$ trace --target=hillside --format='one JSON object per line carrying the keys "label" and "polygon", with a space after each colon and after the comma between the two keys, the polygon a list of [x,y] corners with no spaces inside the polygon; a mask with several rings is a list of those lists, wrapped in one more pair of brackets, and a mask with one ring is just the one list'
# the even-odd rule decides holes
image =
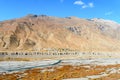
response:
{"label": "hillside", "polygon": [[97,52],[120,52],[120,24],[117,23],[113,21],[101,19],[96,19],[98,18],[92,19],[82,19],[75,17],[66,17],[64,18],[54,17],[43,15],[27,15],[27,16],[17,19],[9,20],[1,22],[0,23],[0,51],[19,51],[23,50],[38,51],[42,49],[59,49],[59,48],[63,49],[67,49],[83,51],[92,52],[90,51]]}

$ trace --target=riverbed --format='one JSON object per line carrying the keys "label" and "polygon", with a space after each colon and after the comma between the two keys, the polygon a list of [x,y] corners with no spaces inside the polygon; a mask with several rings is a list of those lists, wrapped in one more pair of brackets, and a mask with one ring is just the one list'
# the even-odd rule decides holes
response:
{"label": "riverbed", "polygon": [[113,65],[120,64],[120,59],[118,58],[105,58],[107,59],[103,58],[105,59],[71,59],[57,60],[47,60],[33,61],[0,61],[0,73],[7,72],[13,72],[17,71],[26,70],[34,68],[42,68],[52,66],[60,66],[64,65],[62,66],[67,65],[71,65],[75,66],[78,65],[76,66],[81,65],[102,65],[100,66]]}

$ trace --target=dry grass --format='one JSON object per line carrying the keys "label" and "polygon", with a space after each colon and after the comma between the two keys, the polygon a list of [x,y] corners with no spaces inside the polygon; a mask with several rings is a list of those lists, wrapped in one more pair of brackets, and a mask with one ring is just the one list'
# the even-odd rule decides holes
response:
{"label": "dry grass", "polygon": [[[94,66],[86,65],[76,66],[67,65],[60,67],[61,66],[54,67],[50,67],[43,69],[38,68],[34,69],[28,70],[21,72],[9,74],[1,74],[0,76],[0,80],[60,80],[68,78],[78,78],[87,76],[100,74],[101,72],[105,72],[105,70],[109,68],[120,67],[120,65],[116,65],[100,66]],[[99,79],[93,79],[96,80],[118,80],[116,79],[120,78],[120,74],[110,74],[109,76],[103,77]],[[84,67],[85,66],[90,66],[90,68]]]}
{"label": "dry grass", "polygon": [[[56,71],[51,72],[47,71],[43,72],[40,72],[39,68],[37,71],[36,69],[32,70],[28,70],[24,72],[24,74],[27,73],[27,75],[23,77],[19,77],[23,80],[29,80],[27,79],[32,80],[60,80],[64,78],[73,78],[74,76],[74,78],[87,76],[88,75],[93,75],[97,73],[98,71],[96,73],[96,70],[88,70],[88,71],[84,68],[72,69],[72,67],[70,66],[64,66],[63,68],[55,70]],[[15,73],[17,74],[10,74],[2,75],[1,79],[0,80],[5,80],[9,79],[10,80],[14,80],[19,79],[18,75],[22,75],[19,73]]]}
{"label": "dry grass", "polygon": [[94,80],[116,80],[120,79],[120,73],[115,73],[111,74],[107,76],[96,79]]}

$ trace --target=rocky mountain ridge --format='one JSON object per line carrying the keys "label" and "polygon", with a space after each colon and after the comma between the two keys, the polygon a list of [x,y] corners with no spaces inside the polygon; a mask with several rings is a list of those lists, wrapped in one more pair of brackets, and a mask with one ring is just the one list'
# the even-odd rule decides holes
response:
{"label": "rocky mountain ridge", "polygon": [[57,48],[64,49],[69,49],[83,51],[92,52],[119,52],[120,50],[120,24],[117,23],[109,20],[99,19],[82,19],[75,17],[69,17],[61,18],[43,15],[28,15],[22,18],[4,21],[2,22],[0,22],[0,50],[3,51],[19,51],[23,50],[23,51],[27,50],[32,51],[38,51],[45,48],[46,49],[59,49]]}

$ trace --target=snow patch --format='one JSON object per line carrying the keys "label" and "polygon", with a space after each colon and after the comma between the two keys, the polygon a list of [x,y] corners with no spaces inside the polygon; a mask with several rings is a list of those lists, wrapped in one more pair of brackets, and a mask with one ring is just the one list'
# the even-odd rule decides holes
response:
{"label": "snow patch", "polygon": [[4,61],[0,62],[0,73],[6,72],[10,72],[23,70],[28,69],[39,67],[41,67],[52,66],[52,65],[57,63],[58,62],[60,61],[58,60],[53,60],[47,61],[48,60],[44,61]]}
{"label": "snow patch", "polygon": [[103,65],[101,66],[111,65],[120,64],[120,59],[114,58],[116,59],[110,58],[112,59],[90,59],[92,60],[86,59],[79,59],[67,60],[63,60],[62,63],[64,65],[77,65],[75,64],[80,65]]}

